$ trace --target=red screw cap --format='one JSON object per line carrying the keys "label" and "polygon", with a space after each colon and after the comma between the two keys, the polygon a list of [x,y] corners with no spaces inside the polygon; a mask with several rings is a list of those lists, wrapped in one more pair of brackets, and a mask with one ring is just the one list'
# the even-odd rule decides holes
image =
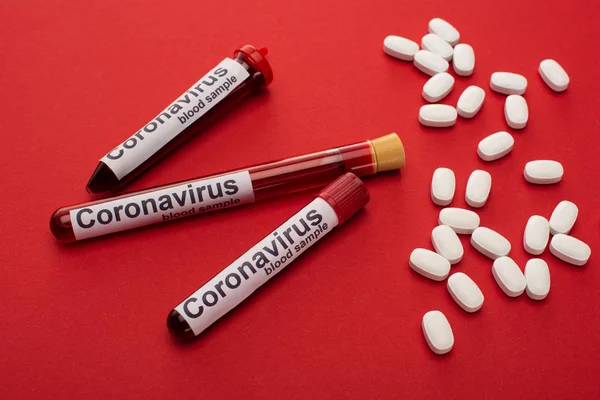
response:
{"label": "red screw cap", "polygon": [[273,79],[273,74],[272,69],[270,65],[265,56],[268,54],[268,49],[264,47],[257,49],[251,45],[246,45],[234,51],[234,58],[241,52],[244,56],[244,61],[253,68],[261,72],[264,77],[265,83],[265,87],[271,83]]}
{"label": "red screw cap", "polygon": [[368,191],[365,185],[357,176],[352,173],[346,173],[340,177],[320,192],[318,196],[324,199],[332,206],[338,217],[339,224],[341,224],[351,217],[368,203],[370,198]]}

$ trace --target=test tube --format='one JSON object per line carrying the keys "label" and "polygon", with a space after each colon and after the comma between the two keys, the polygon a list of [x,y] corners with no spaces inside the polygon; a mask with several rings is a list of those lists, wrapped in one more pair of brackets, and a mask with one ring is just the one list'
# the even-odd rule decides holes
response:
{"label": "test tube", "polygon": [[405,155],[402,143],[395,132],[375,139],[299,156],[206,177],[201,177],[82,204],[60,208],[51,216],[50,227],[55,237],[64,242],[72,242],[156,223],[228,208],[276,196],[326,185],[348,171],[362,177],[384,171],[400,169],[405,165]]}
{"label": "test tube", "polygon": [[167,318],[167,327],[174,336],[183,341],[196,337],[215,322],[234,308],[318,241],[365,206],[369,200],[369,193],[360,179],[352,173],[346,173],[321,191],[315,199],[215,276],[171,311]]}
{"label": "test tube", "polygon": [[265,57],[267,53],[267,48],[257,49],[250,45],[245,45],[234,52],[234,59],[226,58],[168,106],[165,110],[101,159],[87,184],[87,192],[97,194],[116,191],[124,186],[145,170],[187,139],[201,131],[243,99],[269,85],[274,77],[270,65]]}

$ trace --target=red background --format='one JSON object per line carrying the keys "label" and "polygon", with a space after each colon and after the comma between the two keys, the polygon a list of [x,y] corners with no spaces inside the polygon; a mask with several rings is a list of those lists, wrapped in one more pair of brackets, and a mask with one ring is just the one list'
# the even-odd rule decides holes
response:
{"label": "red background", "polygon": [[[600,398],[600,339],[598,165],[600,85],[597,75],[598,2],[592,1],[526,0],[484,1],[236,1],[21,1],[0,4],[0,130],[3,140],[0,201],[3,206],[0,257],[0,385],[3,398],[225,398],[526,398],[587,399]],[[57,207],[89,200],[84,187],[99,158],[139,128],[225,56],[244,43],[267,46],[275,77],[266,94],[252,98],[200,137],[195,138],[131,185],[136,189],[342,145],[397,131],[406,146],[407,166],[403,171],[367,179],[372,199],[364,211],[301,258],[231,314],[189,345],[179,345],[169,334],[164,321],[170,309],[313,198],[316,190],[230,210],[66,246],[56,242],[48,229],[48,217]],[[567,265],[545,252],[553,285],[546,301],[506,297],[493,280],[490,261],[474,251],[464,236],[465,258],[452,270],[468,272],[486,295],[483,310],[470,316],[453,303],[443,283],[430,282],[409,270],[408,257],[414,247],[431,248],[429,237],[440,209],[430,202],[429,183],[435,167],[451,167],[457,175],[457,194],[452,206],[465,207],[464,190],[470,171],[482,167],[493,175],[492,195],[480,214],[483,224],[503,233],[513,244],[512,257],[523,267],[528,257],[521,244],[524,225],[532,213],[549,217],[556,203],[567,198],[579,206],[580,216],[571,234],[590,244],[594,255],[584,268]],[[461,40],[474,46],[477,62],[474,76],[460,79],[445,103],[455,104],[462,90],[473,83],[487,89],[486,105],[474,120],[460,120],[453,129],[430,130],[416,122],[425,77],[410,64],[387,57],[381,50],[385,35],[397,34],[421,41],[431,17],[445,17],[461,31]],[[489,91],[489,74],[502,70],[522,73],[530,80],[526,96],[532,116],[526,130],[513,133],[517,143],[509,156],[488,165],[476,156],[476,145],[484,136],[507,128],[503,116],[503,97]],[[434,356],[425,344],[420,327],[422,315],[433,308],[445,312],[455,333],[455,349],[445,357]],[[546,187],[527,185],[521,174],[526,161],[541,158],[560,160],[567,171],[561,184]],[[543,58],[556,58],[571,75],[571,87],[563,94],[552,93],[539,78],[537,68]]]}

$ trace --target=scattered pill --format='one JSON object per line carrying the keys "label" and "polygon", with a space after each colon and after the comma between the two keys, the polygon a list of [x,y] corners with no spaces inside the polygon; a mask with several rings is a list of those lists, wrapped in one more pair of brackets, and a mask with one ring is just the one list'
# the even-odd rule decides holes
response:
{"label": "scattered pill", "polygon": [[533,255],[540,255],[545,249],[549,240],[550,228],[548,220],[541,216],[535,215],[530,217],[526,225],[523,238],[524,247],[527,252]]}
{"label": "scattered pill", "polygon": [[426,50],[420,50],[415,54],[414,59],[414,64],[417,69],[426,74],[432,76],[438,73],[445,72],[449,69],[449,63],[439,55],[430,52]]}
{"label": "scattered pill", "polygon": [[564,172],[563,166],[559,162],[551,160],[534,160],[536,161],[531,161],[526,164],[524,170],[524,176],[527,181],[534,184],[553,184],[558,182],[562,179]]}
{"label": "scattered pill", "polygon": [[508,154],[512,150],[514,143],[514,138],[508,132],[502,131],[493,134],[481,140],[478,146],[477,152],[480,158],[485,161],[493,161],[503,157]]}
{"label": "scattered pill", "polygon": [[578,207],[574,203],[564,200],[566,201],[562,201],[557,205],[552,214],[549,221],[550,227],[550,233],[554,235],[558,233],[567,234],[570,232],[573,226],[576,221],[578,214]]}
{"label": "scattered pill", "polygon": [[447,287],[452,297],[459,306],[464,310],[471,313],[478,311],[482,307],[484,300],[483,294],[475,282],[465,274],[461,272],[457,272],[449,277],[447,283]]}
{"label": "scattered pill", "polygon": [[468,86],[463,92],[459,98],[457,105],[457,111],[460,116],[464,118],[472,118],[478,113],[482,106],[485,98],[485,91],[481,88],[477,86]]}
{"label": "scattered pill", "polygon": [[446,97],[449,94],[453,87],[455,82],[454,78],[450,74],[446,72],[442,72],[435,75],[428,80],[424,85],[422,93],[424,99],[429,102],[434,103],[439,101]]}
{"label": "scattered pill", "polygon": [[462,76],[469,76],[473,73],[475,65],[475,57],[473,48],[469,44],[458,44],[454,47],[453,62],[453,68],[457,75]]}
{"label": "scattered pill", "polygon": [[453,170],[446,168],[437,168],[434,172],[431,185],[431,197],[433,202],[438,205],[443,206],[449,205],[453,199],[455,191],[455,176]]}
{"label": "scattered pill", "polygon": [[542,78],[547,85],[553,90],[557,92],[561,92],[567,89],[570,81],[569,77],[566,72],[560,64],[552,59],[546,59],[541,62],[539,68],[539,72]]}
{"label": "scattered pill", "polygon": [[559,233],[559,234],[554,235],[550,243],[550,252],[558,258],[568,263],[578,266],[582,266],[586,264],[591,254],[591,249],[587,244],[580,240],[571,236]]}
{"label": "scattered pill", "polygon": [[480,226],[474,230],[471,236],[471,243],[474,248],[484,255],[494,260],[499,257],[506,256],[510,253],[511,245],[507,239],[500,234],[486,227],[482,227]]}
{"label": "scattered pill", "polygon": [[454,46],[459,42],[460,36],[459,32],[456,28],[446,21],[440,18],[435,18],[430,20],[428,28],[430,33],[436,34],[451,45]]}
{"label": "scattered pill", "polygon": [[537,258],[528,260],[525,267],[526,291],[529,298],[536,300],[543,300],[548,295],[550,288],[550,272],[547,264],[544,260]]}
{"label": "scattered pill", "polygon": [[442,281],[447,278],[451,267],[450,262],[439,254],[430,250],[418,248],[412,251],[410,255],[409,262],[410,267],[416,272],[425,277],[435,281]]}
{"label": "scattered pill", "polygon": [[468,205],[472,207],[479,208],[483,207],[486,203],[488,199],[491,188],[492,180],[491,176],[488,172],[481,170],[476,170],[471,173],[467,183],[465,199]]}
{"label": "scattered pill", "polygon": [[455,108],[449,105],[439,104],[431,104],[422,106],[419,112],[419,121],[422,125],[430,127],[449,127],[455,125],[457,117],[457,112]]}
{"label": "scattered pill", "polygon": [[496,72],[491,75],[490,85],[491,89],[499,93],[509,95],[520,95],[525,93],[527,86],[527,79],[523,76],[518,74],[507,72]]}
{"label": "scattered pill", "polygon": [[451,264],[455,264],[461,261],[464,252],[463,247],[456,233],[449,226],[443,225],[439,225],[433,229],[431,239],[436,252],[448,260]]}
{"label": "scattered pill", "polygon": [[452,46],[447,42],[443,39],[435,34],[429,33],[422,38],[421,47],[425,50],[429,51],[440,56],[446,60],[446,61],[450,61],[452,59],[454,50]]}
{"label": "scattered pill", "polygon": [[415,42],[411,40],[407,39],[403,37],[392,35],[388,35],[384,40],[384,44],[383,49],[385,53],[395,58],[406,61],[413,61],[415,55],[419,50],[419,45]]}
{"label": "scattered pill", "polygon": [[525,98],[519,95],[509,95],[505,101],[505,118],[508,125],[513,129],[523,129],[527,124],[529,116],[528,106]]}
{"label": "scattered pill", "polygon": [[447,319],[443,313],[436,310],[427,312],[423,317],[422,322],[422,328],[427,344],[433,352],[440,355],[448,353],[452,349],[454,342],[454,336],[450,325]]}
{"label": "scattered pill", "polygon": [[522,294],[526,288],[526,280],[524,275],[520,268],[516,263],[516,262],[509,257],[504,256],[496,259],[493,264],[492,271],[494,278],[499,286],[508,297],[516,297]]}
{"label": "scattered pill", "polygon": [[458,234],[470,234],[480,225],[480,219],[477,213],[466,209],[448,207],[440,210],[438,221],[439,225],[446,225],[453,229]]}

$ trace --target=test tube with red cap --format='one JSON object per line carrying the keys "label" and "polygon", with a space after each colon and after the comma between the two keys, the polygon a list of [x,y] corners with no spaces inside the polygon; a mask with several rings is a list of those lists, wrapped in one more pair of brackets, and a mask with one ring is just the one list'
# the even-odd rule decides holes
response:
{"label": "test tube with red cap", "polygon": [[363,182],[352,173],[346,173],[322,190],[315,199],[224,269],[172,310],[167,317],[167,327],[174,336],[181,340],[189,340],[199,335],[215,322],[234,308],[313,245],[364,207],[369,202],[369,194]]}
{"label": "test tube with red cap", "polygon": [[70,242],[113,233],[152,224],[224,209],[272,197],[326,185],[346,172],[352,172],[360,177],[402,168],[405,163],[404,147],[399,137],[393,133],[378,138],[322,151],[298,156],[205,177],[201,177],[91,202],[61,208],[54,212],[50,221],[51,232],[61,241]]}
{"label": "test tube with red cap", "polygon": [[102,158],[87,184],[87,191],[94,194],[116,191],[124,186],[145,170],[187,139],[201,131],[243,99],[269,85],[273,78],[272,68],[266,58],[267,49],[245,45],[234,52],[234,59],[226,58],[193,85],[153,119]]}

